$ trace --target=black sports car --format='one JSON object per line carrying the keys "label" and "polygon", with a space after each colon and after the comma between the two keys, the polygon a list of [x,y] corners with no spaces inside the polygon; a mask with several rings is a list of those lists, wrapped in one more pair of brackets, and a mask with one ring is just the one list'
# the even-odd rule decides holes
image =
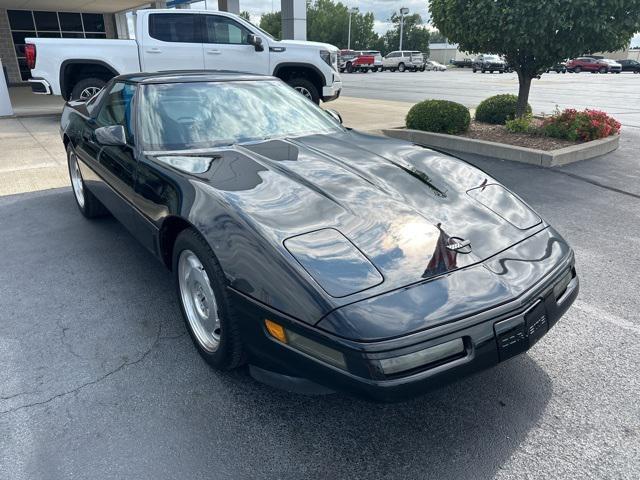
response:
{"label": "black sports car", "polygon": [[402,399],[487,367],[527,350],[548,331],[573,302],[579,290],[572,251],[563,238],[516,195],[482,171],[456,158],[408,143],[345,129],[336,113],[324,111],[276,78],[225,72],[174,72],[118,76],[88,101],[70,101],[64,108],[61,125],[75,199],[82,214],[91,218],[110,212],[173,272],[186,325],[201,355],[215,368],[230,369],[248,362],[254,377],[298,391],[341,390],[380,400]]}

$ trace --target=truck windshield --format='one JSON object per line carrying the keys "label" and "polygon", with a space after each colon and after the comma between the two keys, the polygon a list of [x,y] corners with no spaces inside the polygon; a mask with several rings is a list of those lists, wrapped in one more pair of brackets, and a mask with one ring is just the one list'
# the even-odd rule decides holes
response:
{"label": "truck windshield", "polygon": [[335,133],[344,129],[325,112],[293,89],[280,81],[262,81],[195,82],[154,84],[145,85],[142,90],[140,109],[141,140],[145,151],[166,151],[200,149],[283,137]]}

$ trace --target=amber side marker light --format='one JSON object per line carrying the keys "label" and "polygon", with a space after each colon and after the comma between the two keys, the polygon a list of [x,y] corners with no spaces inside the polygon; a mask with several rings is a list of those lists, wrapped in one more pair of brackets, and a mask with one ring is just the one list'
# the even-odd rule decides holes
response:
{"label": "amber side marker light", "polygon": [[270,335],[281,342],[287,344],[287,338],[284,327],[268,319],[265,319],[265,325]]}
{"label": "amber side marker light", "polygon": [[265,325],[268,332],[271,336],[282,343],[286,344],[295,349],[312,356],[322,361],[326,362],[343,369],[346,369],[346,362],[343,354],[340,352],[294,332],[290,330],[286,330],[284,327],[269,319],[264,319]]}

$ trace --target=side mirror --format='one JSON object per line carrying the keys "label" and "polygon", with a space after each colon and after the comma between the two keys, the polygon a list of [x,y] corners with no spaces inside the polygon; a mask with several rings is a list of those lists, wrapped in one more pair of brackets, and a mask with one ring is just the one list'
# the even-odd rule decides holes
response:
{"label": "side mirror", "polygon": [[341,116],[336,110],[330,109],[326,109],[325,112],[334,120],[338,123],[341,124],[343,123],[343,120]]}
{"label": "side mirror", "polygon": [[95,134],[96,140],[99,144],[107,146],[123,146],[127,144],[125,130],[122,125],[114,125],[112,126],[100,127],[95,130]]}
{"label": "side mirror", "polygon": [[248,40],[249,44],[253,45],[255,49],[255,51],[262,51],[264,50],[264,46],[262,44],[262,38],[256,35],[252,34],[248,35]]}

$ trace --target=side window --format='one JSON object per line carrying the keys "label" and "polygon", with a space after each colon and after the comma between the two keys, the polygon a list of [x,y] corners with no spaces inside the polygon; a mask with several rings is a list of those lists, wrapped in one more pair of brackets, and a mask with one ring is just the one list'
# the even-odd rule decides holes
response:
{"label": "side window", "polygon": [[97,124],[101,127],[105,126],[118,125],[124,125],[128,140],[133,139],[132,120],[133,122],[132,101],[135,91],[135,87],[131,84],[119,82],[114,84],[108,94],[96,119]]}
{"label": "side window", "polygon": [[149,36],[155,39],[166,42],[201,43],[199,33],[199,21],[200,15],[194,14],[181,14],[159,13],[149,15]]}
{"label": "side window", "polygon": [[249,45],[248,38],[251,32],[240,24],[229,18],[223,16],[213,15],[206,15],[206,31],[205,42],[209,43]]}

